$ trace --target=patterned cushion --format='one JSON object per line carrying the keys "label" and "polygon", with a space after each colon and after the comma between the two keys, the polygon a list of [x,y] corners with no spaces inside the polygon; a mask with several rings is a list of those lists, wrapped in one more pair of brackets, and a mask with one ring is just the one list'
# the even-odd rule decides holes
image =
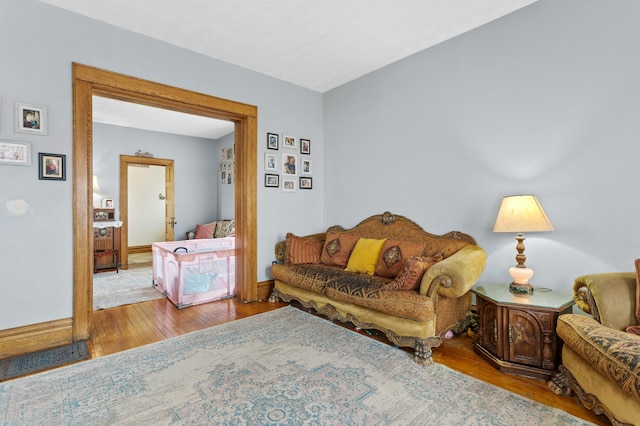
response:
{"label": "patterned cushion", "polygon": [[566,314],[559,317],[556,330],[559,337],[572,349],[601,374],[617,384],[624,391],[640,403],[640,337],[618,330],[604,326],[586,315]]}
{"label": "patterned cushion", "polygon": [[325,286],[329,283],[342,278],[346,272],[341,267],[335,266],[329,266],[321,264],[292,265],[288,266],[281,264],[275,264],[271,266],[271,273],[272,277],[287,283],[293,286],[312,291],[320,294],[324,294]]}
{"label": "patterned cushion", "polygon": [[396,316],[418,321],[430,320],[434,314],[434,307],[431,299],[415,292],[393,291],[384,288],[389,279],[381,277],[355,273],[343,272],[341,279],[327,283],[325,290],[325,295],[334,300],[346,302]]}
{"label": "patterned cushion", "polygon": [[196,225],[194,239],[209,239],[213,238],[216,227],[216,221],[210,223],[201,225]]}
{"label": "patterned cushion", "polygon": [[395,279],[387,284],[385,288],[388,290],[415,290],[419,288],[421,283],[422,278],[427,269],[437,262],[439,259],[432,257],[410,257],[406,262],[402,270]]}
{"label": "patterned cushion", "polygon": [[384,277],[391,278],[395,278],[404,266],[408,258],[414,256],[420,256],[425,247],[425,243],[422,242],[418,243],[393,240],[387,240],[384,244],[376,267],[375,274]]}
{"label": "patterned cushion", "polygon": [[343,233],[334,231],[329,231],[326,235],[325,243],[321,255],[321,263],[328,265],[334,265],[346,267],[347,263],[352,251],[355,246],[358,239],[359,239],[359,235],[347,233]]}
{"label": "patterned cushion", "polygon": [[381,252],[382,247],[386,239],[377,239],[359,238],[350,256],[347,264],[346,271],[362,273],[373,275]]}
{"label": "patterned cushion", "polygon": [[216,221],[217,224],[214,235],[215,238],[222,238],[230,236],[235,236],[235,219],[229,220],[220,220]]}
{"label": "patterned cushion", "polygon": [[186,238],[187,240],[191,240],[195,239],[195,229],[194,229],[185,233]]}
{"label": "patterned cushion", "polygon": [[316,264],[320,263],[320,255],[323,245],[322,241],[315,238],[297,236],[291,233],[287,233],[286,238],[285,261],[285,265],[300,264]]}

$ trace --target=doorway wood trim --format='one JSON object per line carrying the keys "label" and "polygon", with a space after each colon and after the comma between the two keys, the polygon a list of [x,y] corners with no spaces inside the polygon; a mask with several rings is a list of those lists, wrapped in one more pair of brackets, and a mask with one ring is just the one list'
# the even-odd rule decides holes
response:
{"label": "doorway wood trim", "polygon": [[235,175],[236,271],[236,297],[245,302],[257,301],[257,107],[187,90],[76,63],[72,63],[73,103],[73,210],[74,244],[73,336],[73,340],[84,340],[91,337],[93,305],[93,228],[92,211],[93,207],[92,186],[93,164],[92,96],[99,96],[213,118],[231,120],[235,125]]}
{"label": "doorway wood trim", "polygon": [[[161,166],[165,168],[165,194],[167,194],[167,199],[171,199],[171,216],[174,216],[173,211],[173,191],[174,161],[170,159],[166,159],[120,155],[120,166],[119,199],[120,219],[122,222],[120,242],[120,260],[122,265],[128,265],[129,246],[128,239],[128,211],[128,195],[129,185],[128,176],[129,172],[128,167],[132,164],[141,164],[146,165]],[[167,211],[165,207],[164,213],[164,221],[166,222]]]}

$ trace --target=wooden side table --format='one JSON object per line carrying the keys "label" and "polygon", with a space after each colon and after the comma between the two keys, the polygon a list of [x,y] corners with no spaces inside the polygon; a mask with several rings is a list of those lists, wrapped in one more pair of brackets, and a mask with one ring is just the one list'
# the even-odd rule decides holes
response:
{"label": "wooden side table", "polygon": [[94,223],[94,274],[102,270],[106,270],[115,269],[117,273],[120,261],[119,251],[120,241],[120,227],[112,226],[102,226],[96,227],[96,223]]}
{"label": "wooden side table", "polygon": [[571,295],[551,290],[536,291],[529,297],[518,297],[509,292],[508,284],[498,283],[491,283],[472,289],[476,297],[476,305],[479,327],[473,350],[497,369],[506,373],[537,379],[546,380],[553,376],[559,365],[562,342],[556,335],[557,320],[559,315],[571,312],[574,301]]}

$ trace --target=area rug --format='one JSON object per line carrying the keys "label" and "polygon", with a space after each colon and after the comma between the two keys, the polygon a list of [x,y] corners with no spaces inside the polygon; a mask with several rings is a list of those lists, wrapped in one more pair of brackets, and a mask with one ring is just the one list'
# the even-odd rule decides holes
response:
{"label": "area rug", "polygon": [[165,296],[152,286],[152,268],[133,268],[127,270],[113,271],[100,273],[93,276],[94,300],[94,310],[102,309],[129,304],[164,298]]}
{"label": "area rug", "polygon": [[16,356],[0,360],[0,381],[8,380],[17,377],[57,367],[89,358],[90,354],[87,345],[85,341],[82,341],[33,353]]}
{"label": "area rug", "polygon": [[0,424],[24,424],[107,425],[136,424],[331,425],[570,425],[589,424],[563,411],[546,406],[436,364],[426,367],[418,365],[408,353],[291,307],[279,309],[123,352],[0,384]]}

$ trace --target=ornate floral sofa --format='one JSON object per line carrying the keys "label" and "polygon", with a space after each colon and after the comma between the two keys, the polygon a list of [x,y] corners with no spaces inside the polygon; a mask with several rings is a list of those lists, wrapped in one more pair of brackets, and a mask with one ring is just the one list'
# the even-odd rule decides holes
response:
{"label": "ornate floral sofa", "polygon": [[333,226],[323,233],[302,237],[287,233],[287,239],[276,244],[275,251],[278,262],[271,267],[271,274],[274,279],[274,289],[270,300],[299,301],[303,306],[314,309],[329,318],[352,323],[361,328],[381,330],[396,345],[414,348],[414,360],[423,365],[431,364],[432,348],[441,344],[448,330],[462,332],[470,320],[471,297],[470,290],[483,271],[487,255],[471,236],[455,231],[442,235],[430,234],[408,218],[387,212],[367,218],[351,229]]}
{"label": "ornate floral sofa", "polygon": [[[636,275],[632,272],[591,274],[578,277],[574,284],[574,298],[579,308],[593,316],[570,314],[560,316],[557,327],[557,334],[563,340],[562,361],[559,372],[549,384],[551,389],[558,394],[570,395],[575,392],[585,407],[599,414],[605,414],[614,425],[640,425],[640,336],[632,333],[638,333],[640,315],[640,270]],[[635,263],[640,269],[640,261]]]}

